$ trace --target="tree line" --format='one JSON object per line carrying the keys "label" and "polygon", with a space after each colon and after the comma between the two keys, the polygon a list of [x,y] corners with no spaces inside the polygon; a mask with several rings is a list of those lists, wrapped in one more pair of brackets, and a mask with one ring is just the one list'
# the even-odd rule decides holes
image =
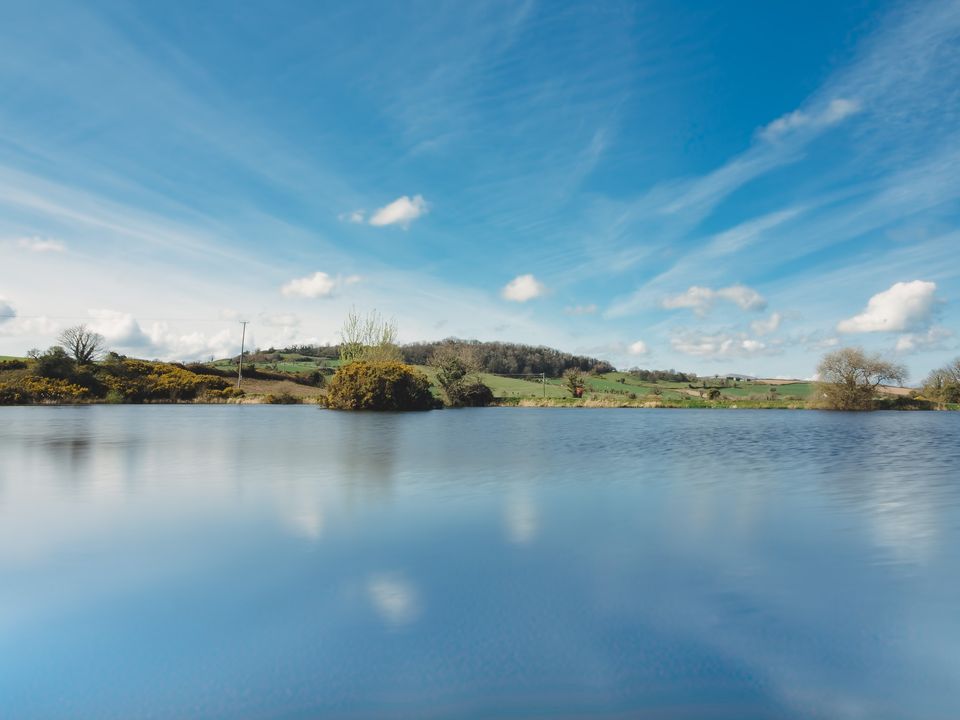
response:
{"label": "tree line", "polygon": [[[536,374],[545,373],[551,377],[559,377],[567,370],[573,368],[592,373],[615,372],[615,367],[607,361],[587,356],[573,354],[547,347],[505,342],[450,339],[396,345],[401,361],[415,365],[429,365],[431,358],[439,351],[445,352],[451,348],[468,353],[476,363],[478,372],[498,374]],[[309,345],[297,344],[275,351],[281,353],[294,353],[317,358],[336,358],[341,356],[341,345]]]}

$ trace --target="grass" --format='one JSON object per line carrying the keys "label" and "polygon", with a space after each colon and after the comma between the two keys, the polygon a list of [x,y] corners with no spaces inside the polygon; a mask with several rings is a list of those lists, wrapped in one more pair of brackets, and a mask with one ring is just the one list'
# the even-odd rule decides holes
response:
{"label": "grass", "polygon": [[[751,381],[738,382],[723,386],[722,381],[706,379],[707,388],[702,388],[703,383],[659,382],[645,381],[625,372],[614,372],[601,375],[585,375],[585,397],[579,401],[571,397],[563,378],[547,378],[545,386],[536,375],[529,378],[509,377],[487,373],[480,373],[481,380],[491,388],[495,397],[503,404],[540,404],[552,406],[637,407],[655,405],[665,407],[754,407],[785,408],[802,406],[812,393],[814,384],[805,382],[774,384]],[[310,373],[319,367],[336,368],[340,363],[336,360],[286,353],[276,362],[255,362],[259,368],[291,373]],[[414,366],[429,378],[435,396],[443,396],[436,382],[436,371],[431,366]],[[215,367],[235,372],[236,366],[231,360],[223,359],[210,364]],[[718,400],[710,401],[705,396],[711,387],[717,387],[722,395]],[[259,388],[250,387],[248,392],[258,393]],[[317,393],[313,388],[307,388],[310,393]]]}

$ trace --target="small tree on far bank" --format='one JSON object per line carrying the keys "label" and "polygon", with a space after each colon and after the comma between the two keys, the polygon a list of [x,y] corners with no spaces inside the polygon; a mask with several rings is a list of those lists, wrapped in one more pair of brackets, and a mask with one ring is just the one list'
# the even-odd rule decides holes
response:
{"label": "small tree on far bank", "polygon": [[65,329],[58,337],[58,342],[74,359],[79,366],[91,363],[102,355],[105,350],[105,340],[103,336],[88,329],[86,325],[82,324]]}
{"label": "small tree on far bank", "polygon": [[564,372],[565,385],[572,397],[577,398],[582,397],[585,389],[585,383],[582,371],[578,368],[570,368]]}
{"label": "small tree on far bank", "polygon": [[447,399],[448,404],[454,407],[480,407],[490,405],[494,399],[493,392],[480,378],[480,365],[471,347],[453,342],[446,342],[436,348],[427,362],[437,370],[436,378]]}
{"label": "small tree on far bank", "polygon": [[821,360],[817,369],[819,380],[816,386],[816,390],[819,400],[818,404],[827,409],[842,410],[872,410],[878,387],[885,384],[901,384],[907,379],[907,370],[903,365],[886,360],[878,354],[867,355],[861,348],[841,348],[828,354]]}
{"label": "small tree on far bank", "polygon": [[960,403],[960,358],[956,358],[946,365],[931,372],[924,382],[922,392],[925,397],[942,405]]}

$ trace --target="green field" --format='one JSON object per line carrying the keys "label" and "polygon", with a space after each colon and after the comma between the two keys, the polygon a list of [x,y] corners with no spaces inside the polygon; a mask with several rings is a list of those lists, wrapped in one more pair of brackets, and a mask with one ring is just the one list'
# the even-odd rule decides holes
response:
{"label": "green field", "polygon": [[[614,372],[601,375],[584,375],[586,389],[585,398],[600,401],[630,403],[656,400],[667,403],[696,404],[702,400],[700,393],[706,396],[712,387],[721,392],[720,403],[731,403],[775,405],[805,401],[812,392],[812,383],[800,382],[773,384],[761,381],[726,382],[715,379],[706,379],[706,389],[703,381],[692,383],[644,381],[626,372]],[[563,378],[547,378],[545,386],[537,375],[527,378],[481,373],[479,378],[491,388],[495,397],[506,401],[536,399],[559,400],[571,397]],[[320,368],[337,368],[340,360],[310,357],[294,354],[283,354],[280,360],[270,361],[246,360],[245,364],[253,364],[262,369],[291,373],[308,373]],[[415,366],[429,378],[438,397],[441,392],[436,385],[436,371],[430,366]],[[232,360],[222,359],[211,364],[216,367],[235,371],[236,365]]]}

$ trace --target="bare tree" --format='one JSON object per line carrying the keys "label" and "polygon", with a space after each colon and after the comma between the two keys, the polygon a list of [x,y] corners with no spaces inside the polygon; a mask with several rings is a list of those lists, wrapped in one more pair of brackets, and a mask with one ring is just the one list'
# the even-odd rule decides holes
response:
{"label": "bare tree", "polygon": [[340,359],[344,363],[355,361],[402,361],[402,354],[397,343],[397,327],[394,320],[386,320],[374,309],[365,318],[352,309],[348,314],[341,329]]}
{"label": "bare tree", "polygon": [[86,325],[82,324],[65,329],[58,337],[58,342],[74,359],[78,365],[89,364],[98,358],[105,350],[105,340],[103,336],[88,329]]}
{"label": "bare tree", "polygon": [[894,383],[901,385],[907,379],[907,370],[903,365],[887,361],[877,354],[868,355],[860,348],[843,348],[825,355],[817,369],[819,380],[817,387],[822,404],[829,409],[844,410],[871,410],[878,386]]}

